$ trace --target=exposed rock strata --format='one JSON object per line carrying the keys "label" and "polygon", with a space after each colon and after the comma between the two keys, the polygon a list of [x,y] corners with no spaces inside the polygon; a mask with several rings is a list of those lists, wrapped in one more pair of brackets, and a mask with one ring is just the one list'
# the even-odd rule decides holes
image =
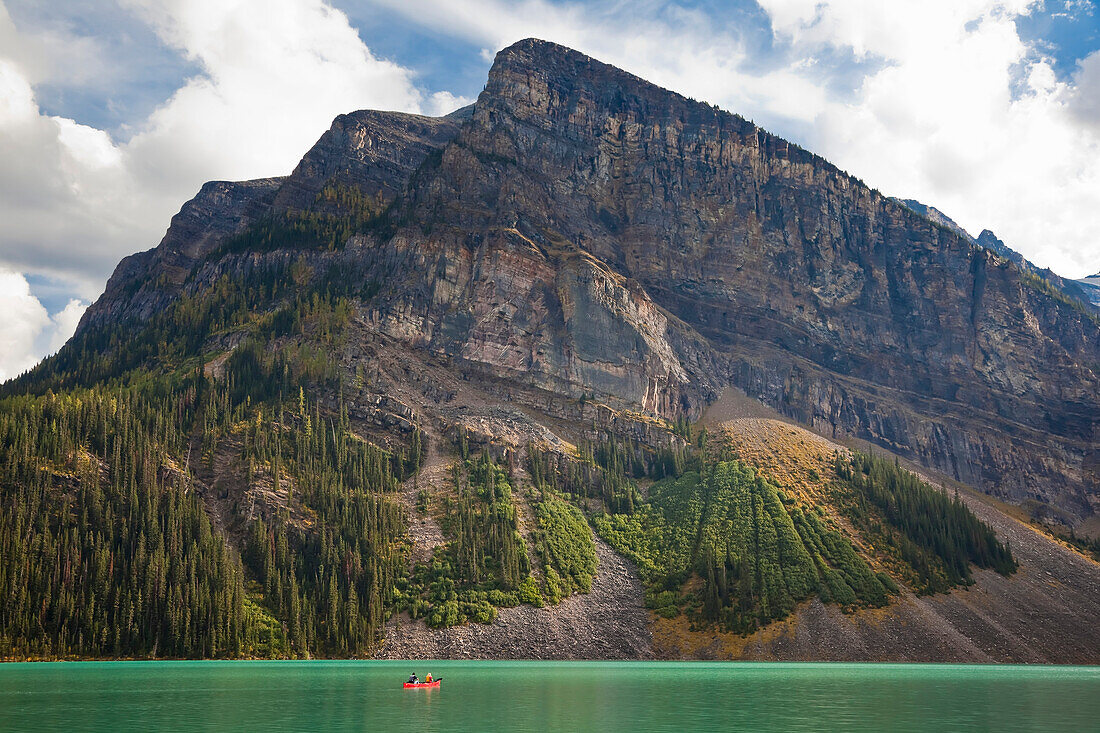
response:
{"label": "exposed rock strata", "polygon": [[[829,435],[865,438],[1002,497],[1043,502],[1070,524],[1096,512],[1100,479],[1100,329],[1095,318],[1041,291],[1012,263],[893,201],[823,160],[737,117],[671,93],[563,47],[528,39],[501,51],[473,111],[439,120],[368,111],[340,117],[289,179],[227,190],[223,207],[205,192],[181,212],[160,249],[126,260],[81,327],[146,314],[172,293],[147,284],[235,272],[239,260],[198,262],[213,243],[256,217],[256,208],[301,207],[329,181],[393,198],[386,229],[352,238],[340,253],[306,254],[314,263],[338,266],[344,276],[383,285],[359,310],[370,332],[399,348],[444,358],[468,380],[512,384],[511,392],[588,399],[664,417],[694,416],[728,384]],[[206,205],[198,229],[189,222]]]}

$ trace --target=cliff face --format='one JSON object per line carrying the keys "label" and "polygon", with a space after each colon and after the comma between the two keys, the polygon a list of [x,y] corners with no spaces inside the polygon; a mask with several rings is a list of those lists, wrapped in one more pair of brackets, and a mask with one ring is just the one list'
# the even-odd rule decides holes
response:
{"label": "cliff face", "polygon": [[177,296],[181,287],[196,267],[223,241],[267,213],[284,178],[272,178],[240,182],[211,181],[205,184],[194,198],[186,203],[174,217],[164,237],[156,248],[129,256],[122,260],[107,283],[104,294],[88,310],[79,324],[77,334],[99,327],[132,319],[145,320]]}
{"label": "cliff face", "polygon": [[[550,386],[549,374],[565,374],[574,392],[588,388],[670,415],[710,397],[716,385],[731,382],[808,424],[877,441],[960,478],[1019,500],[1039,496],[1076,514],[1088,513],[1095,498],[1098,330],[1095,320],[1038,291],[1009,263],[871,190],[819,158],[760,130],[742,119],[668,93],[611,67],[550,44],[527,40],[501,52],[469,123],[415,182],[404,204],[407,216],[421,225],[401,231],[394,247],[431,271],[420,294],[406,281],[392,288],[383,327]],[[567,319],[555,322],[559,304],[572,302],[562,281],[579,270],[606,295],[588,333]],[[648,320],[617,306],[614,292],[655,314]],[[598,331],[603,352],[587,337]]]}
{"label": "cliff face", "polygon": [[[825,161],[737,117],[671,93],[561,46],[528,39],[500,52],[473,111],[436,120],[392,113],[360,112],[340,117],[287,180],[210,185],[178,215],[158,250],[126,259],[81,327],[145,313],[158,302],[146,293],[151,281],[179,283],[220,241],[262,215],[315,206],[318,192],[330,184],[354,187],[389,204],[386,229],[353,237],[335,257],[352,277],[379,282],[380,292],[359,306],[366,331],[390,344],[443,358],[469,376],[543,390],[566,401],[586,397],[664,417],[694,416],[729,383],[818,430],[868,439],[998,495],[1044,502],[1073,520],[1099,511],[1100,328],[1095,318],[1044,292],[1015,265],[883,196]],[[208,188],[227,187],[219,200]]]}
{"label": "cliff face", "polygon": [[429,153],[440,148],[453,138],[464,115],[462,110],[450,116],[438,119],[403,113],[364,110],[337,117],[331,127],[307,153],[280,188],[274,202],[274,210],[305,209],[313,205],[317,196],[326,185],[353,186],[371,195],[380,194],[385,201],[392,201],[403,188],[410,175]]}
{"label": "cliff face", "polygon": [[453,137],[467,112],[463,110],[441,119],[401,113],[366,110],[339,116],[288,177],[238,182],[209,181],[173,218],[167,233],[157,248],[127,257],[119,265],[107,285],[104,295],[87,311],[78,332],[103,324],[134,318],[143,321],[178,295],[189,277],[227,240],[243,231],[252,223],[286,212],[320,207],[318,196],[326,185],[352,187],[371,197],[379,196],[384,203],[391,202],[430,151],[437,150]]}

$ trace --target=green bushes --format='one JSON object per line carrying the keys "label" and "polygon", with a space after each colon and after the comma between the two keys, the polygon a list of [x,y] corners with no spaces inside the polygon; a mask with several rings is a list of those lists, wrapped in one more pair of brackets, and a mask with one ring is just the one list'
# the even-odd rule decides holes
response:
{"label": "green bushes", "polygon": [[658,615],[664,618],[674,618],[680,614],[681,610],[680,606],[681,602],[679,594],[667,590],[659,591],[654,591],[650,590],[645,595],[645,606],[653,611]]}
{"label": "green bushes", "polygon": [[517,591],[517,596],[520,602],[538,607],[542,607],[544,604],[538,585],[529,575],[520,585]]}
{"label": "green bushes", "polygon": [[448,543],[437,548],[430,563],[417,563],[408,582],[399,581],[395,601],[396,610],[408,610],[414,618],[425,618],[431,626],[452,626],[468,622],[491,623],[496,617],[496,607],[509,607],[525,603],[542,606],[543,600],[537,585],[531,577],[526,545],[519,531],[510,481],[502,467],[484,455],[466,461],[454,474],[456,499],[446,499],[442,527]]}
{"label": "green bushes", "polygon": [[399,583],[394,605],[437,627],[469,622],[490,623],[496,618],[497,608],[526,604],[540,607],[548,602],[553,604],[576,592],[587,592],[596,573],[597,559],[591,531],[579,510],[557,497],[548,495],[536,507],[535,545],[542,561],[544,576],[542,588],[532,575],[526,543],[520,534],[511,483],[505,469],[484,455],[466,460],[454,473],[456,497],[445,499],[442,526],[448,543],[436,549],[431,563],[418,563],[409,582]]}
{"label": "green bushes", "polygon": [[[663,616],[674,617],[685,604],[691,613],[743,633],[791,613],[797,604],[821,590],[826,598],[847,607],[885,605],[889,591],[840,533],[825,526],[816,514],[785,506],[776,488],[737,461],[719,462],[701,473],[689,472],[678,478],[659,482],[651,488],[649,501],[630,516],[602,514],[593,519],[598,532],[618,550],[636,562],[649,589],[646,604]],[[702,580],[697,590],[681,590],[691,576]]]}
{"label": "green bushes", "polygon": [[597,559],[590,528],[578,509],[557,498],[551,497],[539,503],[536,514],[539,528],[537,543],[542,554],[547,576],[547,593],[553,603],[576,592],[588,593],[597,567]]}

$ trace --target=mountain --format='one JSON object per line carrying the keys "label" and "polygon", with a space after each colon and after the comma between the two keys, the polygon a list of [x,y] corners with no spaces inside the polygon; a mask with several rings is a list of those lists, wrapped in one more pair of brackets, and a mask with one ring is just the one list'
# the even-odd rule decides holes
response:
{"label": "mountain", "polygon": [[[1096,291],[1087,279],[1073,280],[1063,278],[1047,268],[1039,268],[1003,242],[990,229],[983,230],[976,239],[968,233],[952,219],[936,208],[912,199],[892,199],[914,212],[925,217],[935,224],[955,232],[961,237],[985,248],[1010,261],[1029,277],[1037,287],[1056,290],[1073,302],[1083,304],[1093,312],[1094,306],[1100,306],[1100,291]],[[1100,315],[1100,310],[1095,310],[1095,315]]]}
{"label": "mountain", "polygon": [[1100,306],[1100,273],[1088,277],[1077,280],[1078,284],[1083,287],[1087,296],[1094,305]]}
{"label": "mountain", "polygon": [[[527,39],[499,52],[477,103],[442,119],[367,110],[340,116],[287,178],[209,183],[176,215],[159,247],[124,259],[65,349],[4,388],[5,500],[18,522],[0,530],[10,561],[24,561],[23,527],[43,527],[30,590],[0,620],[0,654],[219,656],[345,655],[434,648],[469,655],[509,637],[498,626],[590,642],[569,648],[574,656],[689,654],[637,632],[644,619],[680,620],[736,636],[818,607],[858,616],[977,582],[999,589],[998,609],[1012,605],[1016,542],[975,515],[984,505],[951,501],[894,464],[827,442],[813,468],[817,488],[795,491],[762,460],[692,424],[732,389],[833,441],[856,441],[1016,504],[1065,531],[1087,529],[1098,511],[1098,316],[1027,270],[736,115],[687,99],[556,44]],[[1070,563],[1091,584],[1090,562],[1068,550],[1031,549],[1026,562]],[[1066,659],[1062,637],[1048,635],[1028,654],[1006,651],[990,658]],[[781,538],[782,552],[743,543],[749,526]],[[942,645],[908,657],[892,646],[882,658],[940,658]],[[65,556],[78,570],[57,578],[51,558]],[[1096,614],[1085,596],[1068,604],[1073,613]],[[110,523],[142,507],[142,522]],[[518,641],[497,654],[530,653]],[[1027,607],[1053,612],[1046,596]],[[71,620],[92,599],[97,612]],[[1083,657],[1100,656],[1090,635]],[[1049,633],[1074,633],[1062,620]]]}
{"label": "mountain", "polygon": [[[464,366],[568,398],[589,394],[670,418],[696,412],[730,382],[805,423],[888,446],[962,480],[1014,500],[1036,497],[1076,519],[1092,513],[1096,480],[1096,320],[1056,302],[1019,268],[999,263],[962,237],[933,226],[818,158],[736,117],[672,94],[578,54],[534,42],[502,52],[467,123],[365,113],[339,119],[280,189],[280,202],[348,180],[391,207],[386,237],[358,237],[339,252],[316,257],[382,286],[370,305],[371,330],[411,347],[460,359]],[[203,233],[182,229],[196,253],[191,278],[202,282],[238,265],[240,258],[201,258],[227,229],[247,220],[248,196],[235,194]],[[80,329],[146,301],[118,276],[133,270],[126,261]],[[144,268],[136,277],[146,284],[177,272],[174,261]],[[175,224],[154,258],[189,256],[175,244]],[[181,211],[205,207],[228,184],[216,184]],[[392,181],[417,171],[399,200]],[[263,192],[267,183],[251,183],[241,190]]]}
{"label": "mountain", "polygon": [[1041,287],[1052,287],[1065,296],[1077,302],[1093,308],[1098,304],[1094,295],[1086,281],[1078,281],[1062,278],[1048,268],[1040,268],[1006,245],[989,230],[983,230],[975,242],[1010,260],[1020,268],[1022,272],[1040,280]]}
{"label": "mountain", "polygon": [[952,219],[935,207],[927,205],[913,199],[901,199],[893,198],[892,200],[900,204],[906,208],[930,220],[935,224],[950,230],[967,240],[976,241],[973,237]]}

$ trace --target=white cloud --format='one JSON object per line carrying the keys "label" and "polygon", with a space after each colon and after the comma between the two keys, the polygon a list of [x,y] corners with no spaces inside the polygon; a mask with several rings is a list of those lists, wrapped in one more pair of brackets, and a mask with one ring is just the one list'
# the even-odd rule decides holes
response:
{"label": "white cloud", "polygon": [[1074,88],[1070,105],[1071,112],[1077,120],[1100,133],[1100,51],[1096,51],[1080,61],[1074,81]]}
{"label": "white cloud", "polygon": [[[123,144],[114,140],[107,132],[41,112],[34,97],[31,68],[47,61],[28,62],[30,41],[0,47],[0,181],[0,262],[19,271],[79,281],[81,298],[95,297],[115,264],[126,254],[155,245],[175,211],[208,180],[286,175],[337,114],[363,108],[434,112],[469,101],[443,93],[427,97],[417,88],[412,71],[373,56],[343,15],[320,0],[128,0],[126,6],[146,20],[162,39],[201,69],[146,119],[131,126],[135,134]],[[0,39],[23,39],[0,1]]]}
{"label": "white cloud", "polygon": [[12,62],[0,57],[0,161],[0,222],[0,264],[18,270],[77,280],[80,296],[89,298],[99,292],[110,261],[136,248],[134,231],[149,225],[141,216],[141,196],[135,196],[117,150],[106,133],[65,119],[46,116],[39,111],[29,82]]}
{"label": "white cloud", "polygon": [[[444,93],[425,98],[409,70],[373,55],[344,16],[321,0],[127,0],[126,7],[149,23],[161,39],[200,69],[146,119],[131,126],[135,134],[126,142],[115,141],[108,132],[41,112],[32,85],[55,76],[70,63],[71,82],[97,66],[94,43],[58,43],[19,32],[0,0],[0,161],[0,267],[75,283],[75,294],[84,299],[96,298],[111,270],[124,255],[156,245],[174,212],[208,180],[286,175],[337,114],[363,108],[434,112],[461,106],[469,101]],[[38,321],[29,320],[27,329],[38,329]]]}
{"label": "white cloud", "polygon": [[28,282],[22,274],[0,268],[0,382],[18,375],[33,366],[45,355],[56,351],[73,333],[87,305],[74,299],[61,311],[51,317],[45,308],[31,292]]}
{"label": "white cloud", "polygon": [[748,72],[741,68],[750,60],[737,31],[715,26],[711,19],[700,11],[674,6],[656,8],[654,3],[604,3],[559,5],[537,0],[375,0],[438,32],[459,36],[485,47],[481,55],[489,61],[497,50],[525,37],[535,37],[559,43],[620,67],[647,80],[692,97],[717,102],[748,116],[766,114],[804,122],[812,120],[826,102],[825,90],[811,80],[799,66],[784,66]]}
{"label": "white cloud", "polygon": [[424,107],[424,113],[433,116],[442,116],[455,111],[472,103],[472,100],[462,96],[457,96],[446,91],[439,91],[431,95],[428,99]]}
{"label": "white cloud", "polygon": [[72,298],[65,308],[51,316],[52,330],[47,332],[50,336],[46,353],[54,353],[60,349],[74,333],[84,313],[87,309],[88,304]]}
{"label": "white cloud", "polygon": [[127,147],[140,178],[157,186],[168,184],[191,191],[210,178],[236,179],[287,174],[337,114],[366,107],[417,112],[423,99],[409,70],[374,56],[361,40],[344,15],[318,0],[253,0],[229,2],[222,0],[130,0],[130,5],[151,23],[162,39],[201,67],[203,73],[187,81],[148,121]]}
{"label": "white cloud", "polygon": [[57,28],[36,29],[33,33],[17,31],[3,2],[0,2],[0,54],[16,61],[33,84],[49,82],[64,78],[76,83],[90,83],[109,75],[111,70],[101,59],[102,54],[96,39],[86,36],[78,36]]}
{"label": "white cloud", "polygon": [[848,104],[831,103],[817,119],[812,144],[823,155],[888,193],[916,198],[936,206],[973,233],[990,227],[1009,244],[1037,263],[1071,276],[1084,276],[1100,264],[1100,241],[1093,233],[1100,229],[1100,140],[1075,118],[1071,105],[1076,98],[1080,112],[1088,115],[1082,82],[1092,68],[1083,68],[1075,83],[1058,82],[1049,61],[1038,56],[1019,39],[1014,19],[1033,3],[1020,1],[982,0],[889,3],[889,14],[876,14],[862,3],[764,0],[777,31],[799,42],[862,50],[881,55],[888,63],[866,77],[856,98]]}

